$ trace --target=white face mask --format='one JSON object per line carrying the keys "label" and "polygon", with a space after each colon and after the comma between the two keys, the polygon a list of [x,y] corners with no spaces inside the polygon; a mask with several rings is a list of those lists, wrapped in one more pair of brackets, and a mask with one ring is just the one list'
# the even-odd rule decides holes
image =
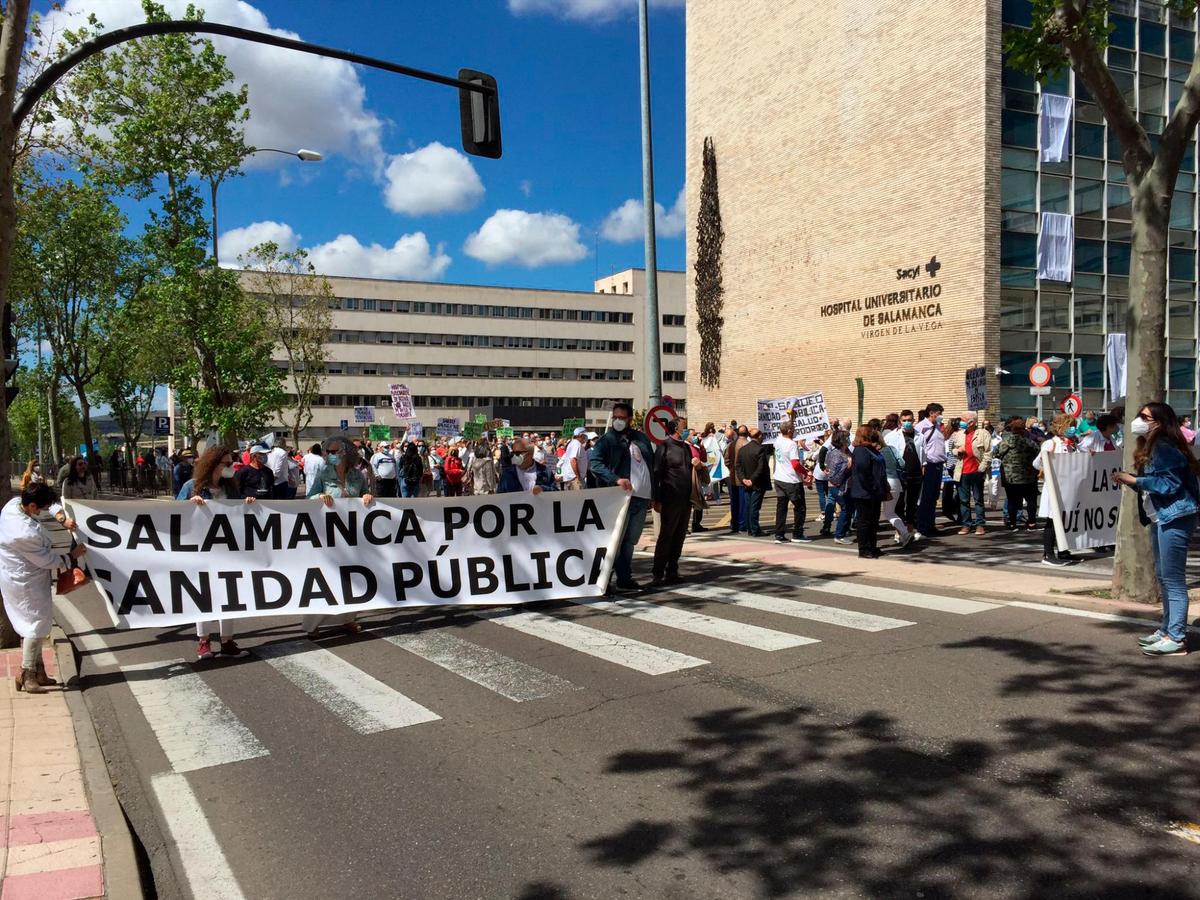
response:
{"label": "white face mask", "polygon": [[627,425],[627,421],[624,419],[613,419],[612,424],[613,429],[619,432],[624,430]]}
{"label": "white face mask", "polygon": [[1134,419],[1131,425],[1131,432],[1135,435],[1140,436],[1144,436],[1150,433],[1153,429],[1152,423],[1140,417]]}
{"label": "white face mask", "polygon": [[221,474],[221,478],[226,479],[230,479],[236,476],[235,469],[231,466],[227,466],[222,469]]}

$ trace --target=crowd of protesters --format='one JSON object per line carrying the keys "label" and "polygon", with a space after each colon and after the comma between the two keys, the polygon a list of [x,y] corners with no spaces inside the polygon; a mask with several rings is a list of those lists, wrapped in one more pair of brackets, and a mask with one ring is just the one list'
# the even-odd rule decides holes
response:
{"label": "crowd of protesters", "polygon": [[[213,445],[198,457],[187,449],[154,464],[170,481],[175,499],[201,505],[211,500],[259,501],[310,498],[329,504],[348,497],[368,506],[377,498],[414,498],[620,487],[631,494],[609,590],[629,595],[646,589],[633,578],[633,557],[651,508],[658,518],[651,588],[680,582],[679,560],[687,531],[703,531],[702,511],[728,491],[731,533],[806,544],[822,538],[857,546],[860,558],[879,558],[879,525],[888,523],[897,551],[947,533],[936,525],[938,509],[960,536],[985,535],[989,508],[1002,510],[1004,528],[1043,530],[1043,563],[1056,567],[1073,561],[1059,550],[1040,479],[1052,454],[1114,450],[1123,443],[1116,414],[1057,415],[1049,421],[1012,416],[999,427],[973,413],[949,417],[941,404],[931,403],[917,413],[907,409],[858,425],[834,419],[824,433],[805,440],[786,419],[768,444],[758,426],[708,423],[697,432],[674,420],[657,446],[635,425],[632,406],[617,402],[603,435],[578,427],[569,435],[523,433],[501,438],[494,431],[479,439],[411,437],[374,443],[339,434],[302,451],[277,438],[271,447],[257,441],[240,452]],[[1142,521],[1149,526],[1164,603],[1162,626],[1141,641],[1148,655],[1185,653],[1186,549],[1200,513],[1200,466],[1190,448],[1197,434],[1165,404],[1150,403],[1135,418],[1138,475],[1117,473],[1113,476],[1139,491]],[[64,562],[33,539],[27,521],[11,522],[12,549],[0,551],[0,582],[6,557],[11,572],[41,570]],[[5,507],[4,516],[34,516],[33,510],[61,509],[36,459],[21,476],[21,496]],[[62,465],[56,479],[63,500],[95,498],[97,488],[87,460],[78,457]],[[227,622],[197,624],[198,657],[243,655]],[[303,628],[313,638],[332,625],[354,633],[361,629],[353,616],[305,616]],[[762,509],[768,493],[775,498],[774,527],[762,528]],[[816,534],[806,534],[812,501]]]}

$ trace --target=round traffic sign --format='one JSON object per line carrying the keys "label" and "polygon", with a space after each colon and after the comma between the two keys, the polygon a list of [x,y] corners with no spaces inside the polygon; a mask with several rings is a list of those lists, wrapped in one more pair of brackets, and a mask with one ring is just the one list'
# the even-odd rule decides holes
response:
{"label": "round traffic sign", "polygon": [[663,395],[660,400],[661,405],[667,407],[672,410],[675,410],[676,402],[674,398],[668,395]]}
{"label": "round traffic sign", "polygon": [[1031,385],[1035,387],[1045,387],[1049,385],[1053,378],[1053,370],[1046,362],[1036,362],[1029,370],[1029,380]]}
{"label": "round traffic sign", "polygon": [[1060,407],[1062,412],[1073,417],[1078,417],[1082,411],[1082,400],[1077,394],[1069,394],[1062,402]]}
{"label": "round traffic sign", "polygon": [[675,420],[676,416],[673,410],[665,406],[660,405],[649,410],[645,416],[644,429],[648,437],[656,444],[662,444],[667,440],[668,436],[666,428],[667,423]]}

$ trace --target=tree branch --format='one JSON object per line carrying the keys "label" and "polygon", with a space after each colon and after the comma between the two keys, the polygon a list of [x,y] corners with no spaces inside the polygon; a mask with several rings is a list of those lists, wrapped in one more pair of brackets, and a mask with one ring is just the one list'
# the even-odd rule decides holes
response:
{"label": "tree branch", "polygon": [[1166,179],[1168,187],[1172,189],[1189,141],[1194,134],[1200,119],[1200,55],[1193,62],[1180,98],[1171,114],[1162,135],[1159,153],[1154,165],[1157,174]]}

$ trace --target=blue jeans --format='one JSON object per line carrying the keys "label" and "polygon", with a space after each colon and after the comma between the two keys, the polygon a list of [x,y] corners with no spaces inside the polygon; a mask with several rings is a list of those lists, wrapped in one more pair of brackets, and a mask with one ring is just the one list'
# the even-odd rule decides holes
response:
{"label": "blue jeans", "polygon": [[840,508],[834,538],[844,538],[848,533],[856,513],[856,503],[844,487],[839,502]]}
{"label": "blue jeans", "polygon": [[1196,528],[1200,515],[1192,513],[1165,524],[1152,523],[1150,535],[1156,574],[1161,590],[1163,609],[1161,629],[1172,641],[1184,643],[1187,633],[1188,593],[1186,577],[1187,552],[1192,534]]}
{"label": "blue jeans", "polygon": [[631,497],[623,535],[615,564],[615,572],[618,585],[625,585],[633,581],[632,566],[635,547],[643,532],[650,500],[637,497]]}
{"label": "blue jeans", "polygon": [[958,487],[958,494],[960,505],[962,526],[968,528],[983,527],[986,523],[986,518],[983,495],[984,483],[984,474],[980,472],[962,475]]}
{"label": "blue jeans", "polygon": [[827,502],[827,481],[823,480],[814,479],[814,485],[817,496],[819,513],[824,514]]}
{"label": "blue jeans", "polygon": [[840,507],[844,509],[846,498],[841,488],[827,483],[822,532],[828,534],[831,530],[836,508]]}
{"label": "blue jeans", "polygon": [[754,488],[744,488],[743,493],[745,505],[745,529],[748,534],[756,536],[762,534],[759,518],[761,507],[765,494],[765,490]]}
{"label": "blue jeans", "polygon": [[402,479],[400,482],[400,496],[403,498],[414,498],[419,496],[419,482],[412,482]]}
{"label": "blue jeans", "polygon": [[745,524],[744,510],[745,500],[745,489],[742,485],[730,484],[730,528],[733,533],[742,530]]}
{"label": "blue jeans", "polygon": [[935,521],[937,504],[942,492],[942,484],[943,462],[932,462],[926,464],[922,482],[922,488],[917,513],[917,530],[925,535],[931,535],[935,530]]}

